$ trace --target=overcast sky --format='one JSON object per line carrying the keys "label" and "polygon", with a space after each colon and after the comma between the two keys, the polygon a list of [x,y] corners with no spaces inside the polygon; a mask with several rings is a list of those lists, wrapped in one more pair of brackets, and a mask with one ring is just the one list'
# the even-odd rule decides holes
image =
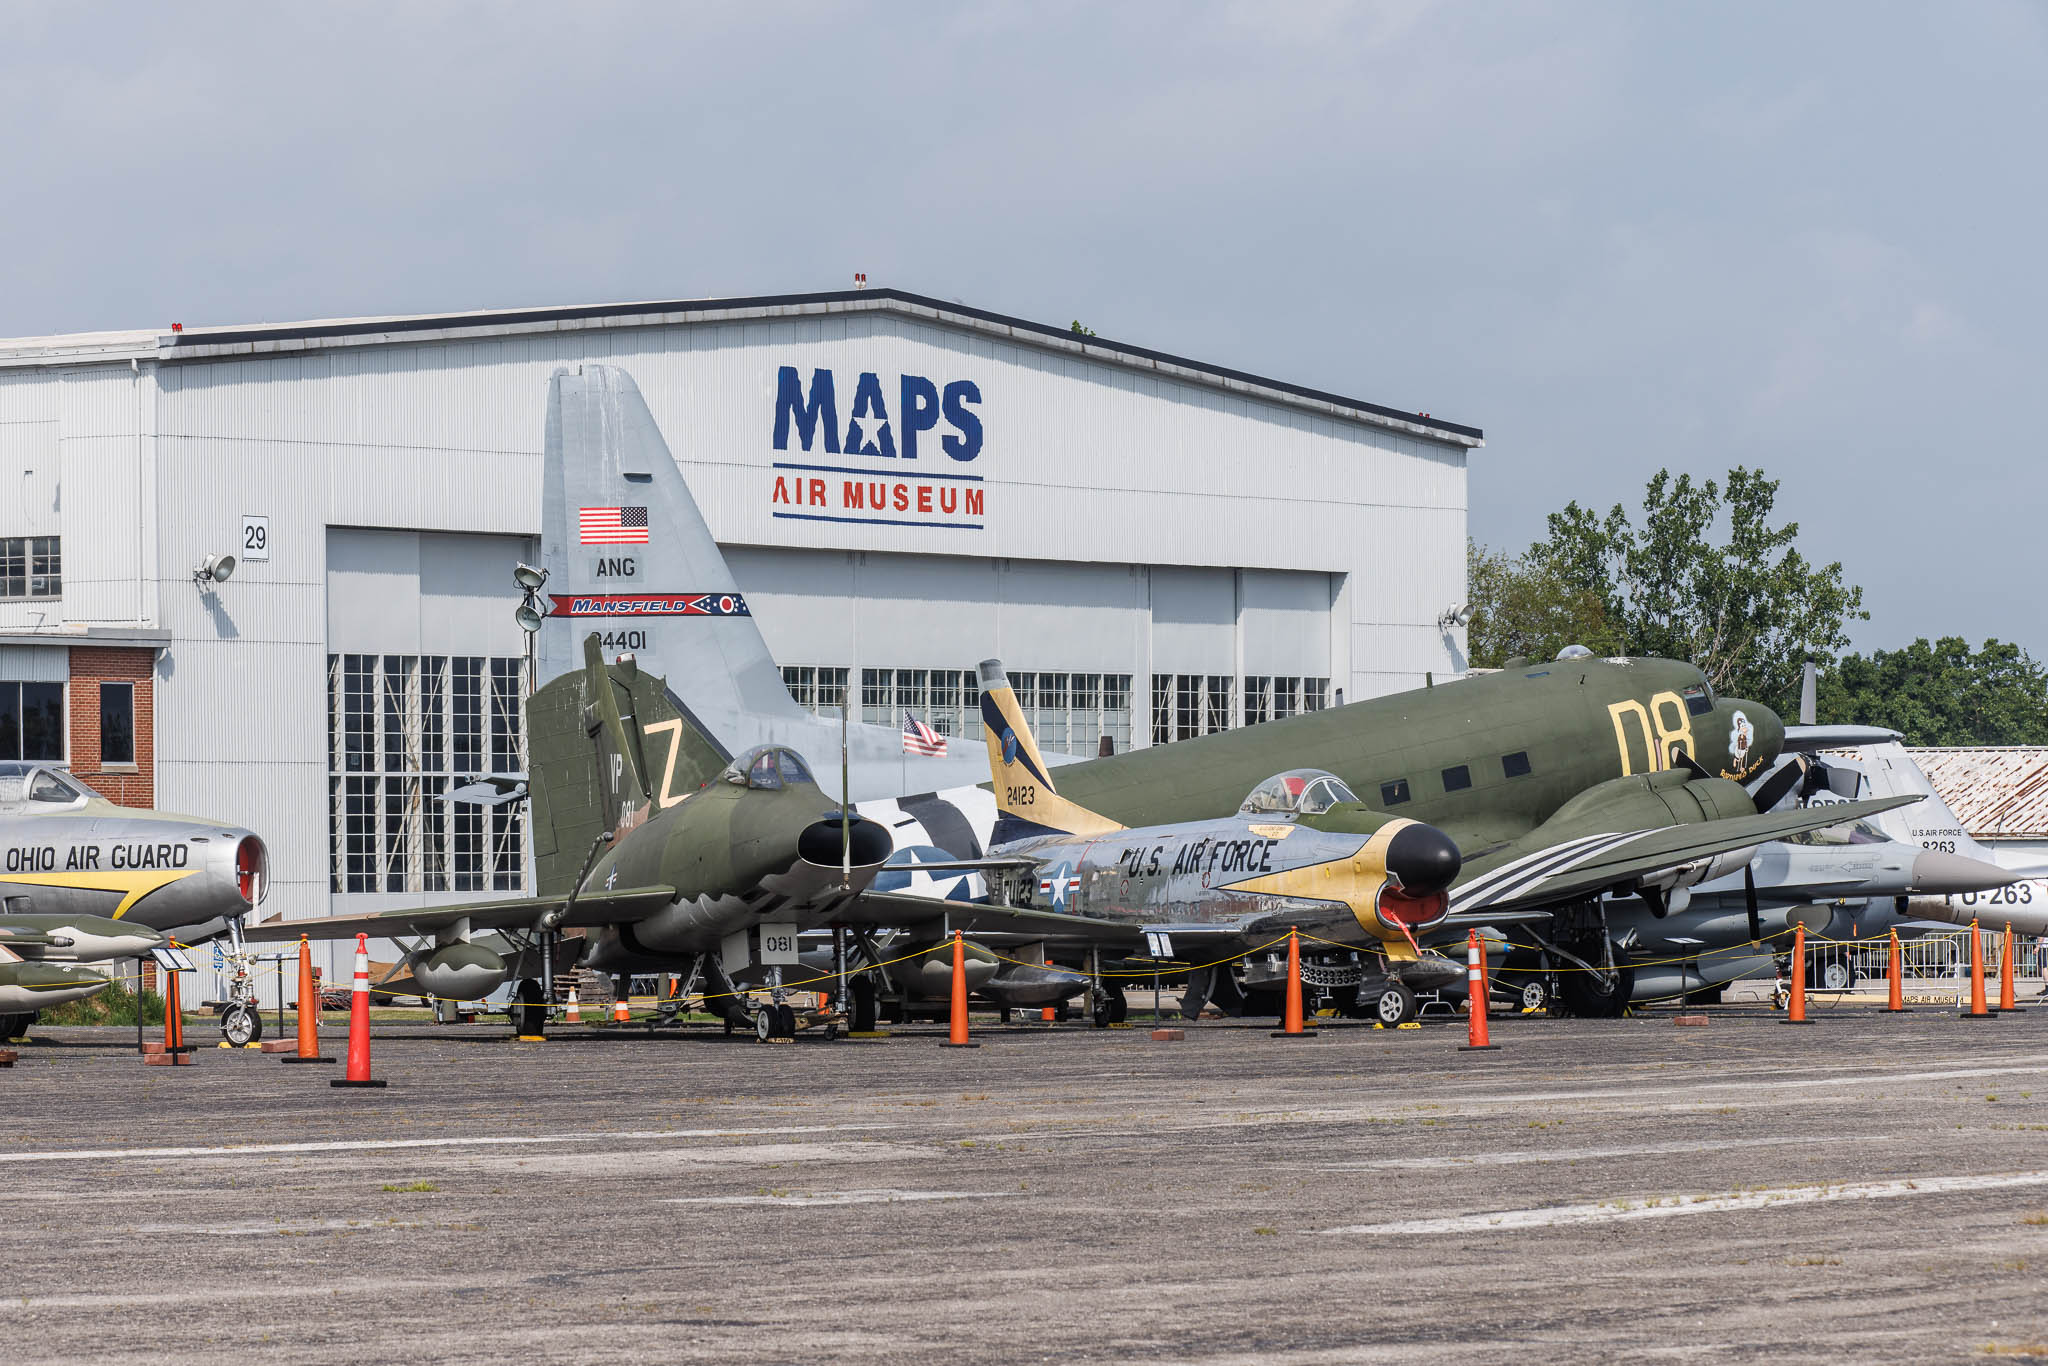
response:
{"label": "overcast sky", "polygon": [[1484,427],[1488,445],[1471,460],[1471,531],[1483,544],[1522,548],[1564,500],[1635,503],[1660,465],[1710,476],[1744,461],[1783,479],[1780,512],[1801,522],[1810,558],[1841,561],[1868,597],[1865,649],[1943,633],[2009,638],[2048,658],[2042,617],[2048,207],[2048,8],[2037,2],[1775,4],[1103,4],[630,6],[13,5],[0,8],[0,335],[838,288],[852,276],[1055,323]]}

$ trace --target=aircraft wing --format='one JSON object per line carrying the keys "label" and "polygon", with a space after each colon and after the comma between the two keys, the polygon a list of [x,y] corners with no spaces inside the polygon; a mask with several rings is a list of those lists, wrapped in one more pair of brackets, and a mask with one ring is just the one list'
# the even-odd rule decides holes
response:
{"label": "aircraft wing", "polygon": [[1796,725],[1785,727],[1785,738],[1782,748],[1785,753],[1810,753],[1818,751],[1853,748],[1865,745],[1886,743],[1903,739],[1902,732],[1884,728],[1849,725]]}
{"label": "aircraft wing", "polygon": [[1489,867],[1484,866],[1451,892],[1451,915],[1467,924],[1482,924],[1501,912],[1553,905],[1726,852],[1815,829],[1842,824],[1920,800],[1919,796],[1901,796],[1632,831],[1592,833],[1549,843],[1535,850],[1520,849]]}
{"label": "aircraft wing", "polygon": [[[507,899],[295,920],[279,919],[244,928],[245,940],[265,942],[297,940],[301,935],[314,939],[347,939],[360,933],[378,937],[430,935],[442,927],[467,919],[475,930],[536,930],[543,915],[564,905],[567,897]],[[637,921],[673,901],[677,894],[675,887],[652,886],[581,893],[559,928],[588,927]]]}
{"label": "aircraft wing", "polygon": [[868,891],[863,893],[833,918],[847,923],[892,928],[921,928],[943,922],[947,930],[959,929],[971,936],[1014,935],[1027,942],[1043,941],[1122,948],[1143,944],[1143,934],[1140,926],[1054,911],[993,905],[897,893]]}

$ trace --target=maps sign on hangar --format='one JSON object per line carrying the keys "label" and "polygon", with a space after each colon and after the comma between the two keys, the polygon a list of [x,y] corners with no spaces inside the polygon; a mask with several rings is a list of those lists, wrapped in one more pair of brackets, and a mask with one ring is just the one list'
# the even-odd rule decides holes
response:
{"label": "maps sign on hangar", "polygon": [[[487,811],[435,801],[452,783],[521,767],[518,708],[525,654],[511,567],[537,561],[546,396],[553,371],[592,362],[620,366],[641,389],[799,702],[830,705],[849,686],[862,719],[895,725],[907,709],[945,734],[972,735],[974,662],[1004,658],[1043,744],[1078,754],[1157,743],[1421,684],[1426,673],[1462,669],[1467,453],[1482,443],[1478,429],[939,300],[883,290],[78,335],[0,342],[0,486],[24,495],[0,505],[0,751],[56,757],[117,799],[209,814],[262,831],[272,850],[271,911],[301,916],[516,890],[523,885],[517,806]],[[633,592],[631,543],[616,546],[620,592]],[[605,623],[612,654],[632,646],[630,621]]]}

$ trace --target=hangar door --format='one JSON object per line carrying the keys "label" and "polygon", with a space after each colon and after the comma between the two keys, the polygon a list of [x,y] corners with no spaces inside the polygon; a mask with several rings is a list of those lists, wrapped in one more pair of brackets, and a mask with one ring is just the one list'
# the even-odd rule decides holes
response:
{"label": "hangar door", "polygon": [[418,902],[421,894],[519,891],[524,882],[519,805],[488,808],[442,801],[448,789],[478,776],[525,772],[521,702],[525,689],[525,637],[511,617],[519,601],[511,568],[533,557],[533,543],[524,538],[331,527],[328,533],[326,597],[329,742],[330,893],[351,898],[351,911]]}

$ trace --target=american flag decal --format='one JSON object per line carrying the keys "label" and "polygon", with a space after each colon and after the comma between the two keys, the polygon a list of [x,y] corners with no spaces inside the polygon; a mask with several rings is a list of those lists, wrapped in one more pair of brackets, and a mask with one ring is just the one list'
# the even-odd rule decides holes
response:
{"label": "american flag decal", "polygon": [[902,743],[904,752],[931,757],[947,757],[947,739],[906,711],[904,717]]}
{"label": "american flag decal", "polygon": [[579,542],[584,545],[649,544],[649,513],[645,506],[578,508]]}

